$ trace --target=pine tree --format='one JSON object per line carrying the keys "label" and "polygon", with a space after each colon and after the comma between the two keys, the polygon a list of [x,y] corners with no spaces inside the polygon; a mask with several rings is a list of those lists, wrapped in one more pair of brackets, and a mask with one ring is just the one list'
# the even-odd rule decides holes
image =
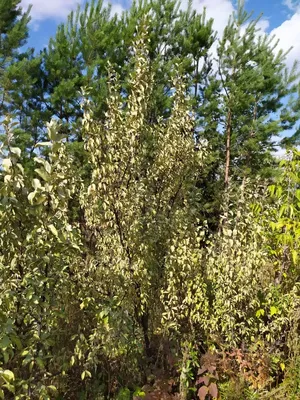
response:
{"label": "pine tree", "polygon": [[[289,108],[283,107],[282,100],[287,96],[297,90],[296,81],[298,76],[296,66],[288,73],[285,64],[286,53],[278,51],[276,42],[267,35],[258,34],[257,24],[259,19],[251,20],[251,15],[244,10],[243,1],[240,1],[236,14],[230,19],[218,46],[217,57],[217,74],[211,82],[212,87],[216,85],[217,77],[217,89],[219,93],[219,103],[215,108],[218,118],[214,123],[218,126],[217,130],[221,137],[221,153],[223,153],[225,186],[229,183],[230,176],[240,179],[246,176],[268,175],[273,164],[272,152],[275,144],[274,137],[293,126],[297,118],[291,115]],[[284,121],[289,121],[288,125]]]}
{"label": "pine tree", "polygon": [[[90,96],[96,108],[94,113],[103,119],[106,108],[107,86],[106,80],[108,75],[107,70],[111,64],[120,76],[124,93],[126,96],[127,79],[133,67],[131,61],[132,50],[131,44],[136,32],[136,28],[147,13],[149,17],[150,46],[149,55],[152,70],[155,77],[155,89],[151,101],[152,106],[148,116],[154,123],[160,115],[167,117],[170,109],[170,96],[172,89],[169,83],[172,74],[179,64],[183,73],[188,75],[195,86],[195,79],[200,80],[200,60],[204,59],[214,39],[212,28],[212,21],[206,21],[205,15],[199,15],[189,7],[187,11],[180,11],[178,0],[162,0],[134,2],[130,8],[119,17],[112,15],[110,7],[104,7],[102,0],[95,0],[70,14],[67,22],[59,27],[55,36],[41,55],[42,60],[40,72],[41,76],[42,93],[33,93],[32,104],[32,112],[36,111],[36,102],[43,101],[40,105],[41,113],[40,118],[45,121],[49,119],[50,115],[60,119],[65,125],[69,140],[81,142],[80,130],[76,129],[78,121],[82,116],[82,111],[80,107],[82,87],[88,87]],[[36,123],[41,121],[31,121]]]}
{"label": "pine tree", "polygon": [[12,78],[8,76],[9,68],[16,62],[19,56],[19,50],[25,43],[28,36],[28,24],[30,19],[29,14],[30,8],[23,14],[20,4],[21,0],[1,0],[0,3],[0,119],[8,111],[14,111],[10,105],[10,97],[13,86]]}

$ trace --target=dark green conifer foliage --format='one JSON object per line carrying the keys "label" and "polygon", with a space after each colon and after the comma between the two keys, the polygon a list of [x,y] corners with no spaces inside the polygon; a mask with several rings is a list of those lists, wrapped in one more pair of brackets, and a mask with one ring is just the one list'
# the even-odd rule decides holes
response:
{"label": "dark green conifer foliage", "polygon": [[41,70],[43,85],[43,95],[37,94],[38,99],[42,99],[44,114],[40,116],[44,121],[48,120],[50,115],[58,118],[65,123],[70,141],[76,140],[81,141],[80,134],[77,134],[76,123],[83,113],[80,108],[81,94],[81,87],[88,87],[91,98],[96,107],[95,112],[97,116],[103,116],[107,94],[106,83],[109,65],[113,66],[122,79],[124,96],[126,92],[126,82],[128,73],[132,67],[130,63],[131,45],[137,26],[143,17],[148,13],[150,38],[149,49],[149,55],[155,78],[155,90],[152,97],[152,111],[148,117],[156,120],[160,114],[167,117],[170,103],[169,95],[171,89],[169,85],[170,77],[180,67],[189,76],[196,86],[196,80],[200,80],[200,60],[205,58],[214,40],[212,25],[212,20],[206,22],[205,15],[199,15],[189,7],[187,11],[180,11],[178,0],[162,0],[134,2],[130,8],[119,17],[112,15],[110,6],[104,8],[102,0],[94,0],[82,9],[78,8],[76,12],[71,13],[66,23],[59,26],[55,37],[51,39],[48,46],[41,54],[42,59]]}
{"label": "dark green conifer foliage", "polygon": [[70,151],[75,155],[75,159],[83,175],[88,174],[86,158],[84,153],[80,129],[82,88],[88,88],[89,95],[94,105],[94,115],[102,121],[106,108],[108,71],[112,66],[120,77],[124,99],[127,91],[129,73],[133,67],[131,61],[133,40],[138,25],[147,14],[149,29],[149,59],[155,82],[148,114],[149,120],[155,123],[160,116],[167,119],[170,109],[171,77],[180,70],[190,81],[191,86],[196,87],[202,80],[202,67],[205,63],[210,48],[215,39],[212,27],[212,20],[206,21],[205,14],[200,15],[193,11],[190,5],[186,11],[180,10],[179,0],[138,0],[119,16],[112,14],[110,6],[104,7],[102,0],[93,0],[69,15],[67,22],[58,27],[55,37],[51,38],[48,46],[37,57],[27,57],[27,82],[31,82],[31,95],[27,96],[26,87],[19,84],[22,94],[19,100],[22,105],[20,115],[20,141],[27,144],[27,153],[32,154],[36,143],[44,138],[44,125],[52,117],[60,119],[62,132],[67,135]]}
{"label": "dark green conifer foliage", "polygon": [[[21,8],[20,0],[0,0],[0,123],[7,114],[15,121],[16,126],[12,140],[12,144],[19,147],[22,151],[23,162],[26,169],[33,170],[33,164],[32,158],[34,146],[38,141],[44,123],[38,104],[42,86],[39,80],[40,74],[40,58],[35,56],[34,49],[24,49],[28,35],[28,24],[30,20],[30,8],[24,13]],[[0,140],[4,139],[1,134]],[[0,127],[0,134],[3,133]]]}
{"label": "dark green conifer foliage", "polygon": [[0,119],[4,114],[6,112],[11,111],[11,93],[14,88],[13,86],[13,82],[9,73],[9,69],[18,58],[20,53],[19,50],[25,43],[28,36],[29,10],[23,14],[20,5],[21,0],[0,0]]}
{"label": "dark green conifer foliage", "polygon": [[[278,51],[277,44],[274,39],[259,32],[257,24],[260,19],[252,19],[252,15],[245,11],[243,1],[239,1],[237,12],[230,20],[219,43],[217,53],[217,74],[211,78],[210,87],[206,91],[209,108],[213,106],[212,100],[218,92],[218,104],[214,103],[215,108],[212,114],[217,117],[214,121],[214,127],[218,126],[217,131],[221,136],[220,146],[223,174],[227,186],[230,176],[240,180],[246,176],[269,175],[274,162],[273,154],[275,142],[274,138],[286,129],[290,129],[295,123],[298,117],[291,109],[283,105],[284,98],[298,90],[296,82],[299,75],[295,65],[289,73],[285,65],[286,53]],[[211,129],[212,124],[204,119],[204,125]]]}
{"label": "dark green conifer foliage", "polygon": [[[212,56],[212,46],[216,40],[212,20],[207,20],[205,12],[198,14],[189,2],[188,10],[182,11],[179,0],[136,0],[121,16],[113,15],[110,6],[105,7],[102,0],[93,0],[69,15],[67,22],[59,26],[55,35],[44,50],[36,57],[30,49],[10,70],[9,82],[14,82],[11,107],[19,119],[18,144],[30,158],[34,151],[35,144],[44,138],[44,124],[53,117],[62,121],[61,129],[69,142],[69,150],[75,155],[74,159],[83,175],[89,174],[80,129],[82,88],[87,88],[95,116],[102,122],[106,108],[108,70],[112,67],[120,77],[123,98],[126,103],[129,72],[133,69],[131,62],[132,49],[131,45],[140,21],[147,15],[149,28],[149,61],[155,84],[149,100],[148,119],[154,123],[161,117],[168,118],[170,109],[171,77],[179,71],[187,80],[192,104],[197,120],[195,135],[198,146],[204,139],[208,141],[210,150],[205,169],[198,184],[202,189],[207,203],[202,205],[203,219],[218,221],[218,211],[224,188],[232,177],[233,182],[245,177],[270,176],[275,164],[273,154],[275,138],[285,130],[293,128],[299,117],[299,101],[293,99],[291,104],[284,105],[287,97],[297,91],[297,68],[287,71],[285,65],[285,54],[276,50],[276,43],[273,39],[258,32],[258,19],[253,20],[251,15],[245,11],[241,0],[236,14],[231,18],[217,47],[217,54]],[[297,142],[297,134],[282,143],[286,146]]]}

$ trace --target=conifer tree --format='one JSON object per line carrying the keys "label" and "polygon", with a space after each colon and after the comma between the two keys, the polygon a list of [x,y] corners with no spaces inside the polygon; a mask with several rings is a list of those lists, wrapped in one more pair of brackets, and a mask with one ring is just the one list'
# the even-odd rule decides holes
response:
{"label": "conifer tree", "polygon": [[[95,0],[70,14],[67,22],[58,27],[55,37],[51,39],[48,46],[42,53],[42,59],[40,71],[41,76],[42,92],[34,93],[32,99],[27,104],[35,113],[37,102],[42,101],[40,105],[41,114],[40,118],[47,122],[50,114],[63,122],[70,141],[82,141],[80,130],[77,129],[78,121],[82,116],[80,105],[82,87],[88,87],[91,98],[96,107],[95,114],[103,119],[106,107],[107,87],[106,79],[108,66],[112,65],[120,77],[125,95],[129,73],[132,69],[130,46],[136,32],[136,27],[145,15],[149,15],[150,48],[149,55],[152,70],[156,79],[155,88],[151,102],[152,110],[149,114],[149,118],[155,122],[159,115],[168,116],[170,101],[171,88],[169,81],[180,60],[182,72],[190,77],[194,86],[196,77],[200,81],[200,60],[206,56],[214,40],[212,25],[212,20],[206,21],[205,15],[199,15],[189,7],[187,11],[181,11],[177,0],[137,1],[119,17],[112,15],[110,7],[104,7],[102,0]],[[33,124],[41,122],[33,120]]]}
{"label": "conifer tree", "polygon": [[[298,76],[296,65],[288,72],[285,65],[286,53],[278,51],[277,44],[272,37],[258,33],[257,23],[259,19],[251,19],[251,15],[244,10],[243,1],[239,1],[237,12],[231,17],[225,29],[223,37],[219,43],[217,53],[217,74],[211,78],[209,87],[205,89],[206,99],[209,103],[209,110],[216,117],[212,125],[211,116],[205,115],[210,121],[205,120],[204,124],[208,129],[208,133],[212,126],[216,127],[215,139],[220,153],[225,185],[229,183],[230,176],[240,179],[246,176],[268,175],[274,163],[273,154],[275,142],[274,138],[286,129],[291,128],[297,119],[295,112],[282,104],[283,99],[290,94],[297,91],[296,81]],[[218,93],[218,102],[211,100]]]}
{"label": "conifer tree", "polygon": [[[252,97],[265,86],[264,79],[255,89],[240,47],[233,42],[234,52],[221,42],[219,53],[224,61],[205,89],[199,85],[193,87],[200,99],[204,96],[209,104],[202,107],[197,130],[184,78],[178,73],[174,74],[170,112],[155,121],[151,118],[156,81],[151,55],[153,49],[144,23],[128,50],[134,58],[126,65],[131,72],[125,82],[111,67],[108,82],[107,110],[103,119],[92,94],[82,93],[84,114],[81,129],[91,172],[86,182],[81,179],[59,124],[53,121],[48,125],[48,140],[38,146],[47,149],[47,158],[39,151],[33,180],[23,166],[21,149],[13,145],[13,125],[9,117],[3,120],[7,140],[0,147],[0,399],[128,399],[142,394],[138,387],[143,387],[145,398],[178,398],[182,399],[229,398],[299,398],[299,390],[294,383],[299,377],[299,247],[300,153],[294,150],[292,160],[281,163],[283,175],[270,190],[273,199],[266,198],[265,187],[255,187],[245,178],[237,191],[235,185],[228,187],[222,225],[217,233],[209,233],[198,217],[204,198],[198,186],[206,172],[207,156],[211,157],[209,168],[215,164],[214,155],[225,147],[228,110],[232,113],[230,135],[230,160],[236,154],[237,160],[229,172],[237,181],[249,167],[239,156],[253,129],[259,134],[294,125],[298,105],[281,107],[266,89],[258,102]],[[79,199],[83,218],[73,218],[70,212],[70,203]],[[255,51],[250,52],[250,59],[268,75]],[[281,119],[271,125],[267,118],[276,110],[281,112]],[[294,76],[286,75],[287,94],[293,89]],[[25,58],[25,65],[39,68],[39,59],[36,64]],[[229,65],[236,66],[235,85],[229,79],[234,70]],[[242,80],[242,70],[250,80],[248,87]],[[207,148],[203,139],[208,134],[213,135]],[[38,91],[42,81],[39,74],[34,90]],[[264,102],[273,100],[276,105],[263,108]],[[256,102],[257,110],[257,124],[252,123]],[[232,53],[239,62],[230,64]],[[169,377],[174,383],[171,396]],[[219,129],[223,120],[226,124],[224,130]],[[281,89],[275,78],[274,88]],[[248,89],[247,96],[239,92]]]}
{"label": "conifer tree", "polygon": [[13,88],[13,83],[11,77],[8,76],[9,69],[18,58],[19,56],[19,49],[25,44],[28,34],[29,13],[30,9],[23,13],[20,4],[20,0],[1,0],[0,3],[0,119],[6,111],[11,111],[10,98],[11,92]]}

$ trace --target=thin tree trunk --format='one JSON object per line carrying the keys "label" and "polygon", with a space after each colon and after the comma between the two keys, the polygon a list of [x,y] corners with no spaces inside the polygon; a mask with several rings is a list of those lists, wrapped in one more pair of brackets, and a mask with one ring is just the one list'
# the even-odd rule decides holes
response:
{"label": "thin tree trunk", "polygon": [[[253,123],[254,125],[257,120],[257,104],[258,100],[256,98],[253,112]],[[254,137],[256,132],[255,131],[254,126],[253,128],[250,135],[252,137]]]}
{"label": "thin tree trunk", "polygon": [[186,371],[187,361],[189,357],[189,355],[188,346],[186,346],[184,350],[183,355],[181,369],[180,379],[179,396],[180,400],[187,400],[188,392],[188,386],[187,382],[188,378]]}
{"label": "thin tree trunk", "polygon": [[[252,129],[250,133],[250,138],[256,137],[255,136],[256,132],[254,126],[257,120],[257,101],[259,100],[255,100],[255,103],[253,111],[253,122],[252,120],[253,125]],[[253,157],[251,157],[253,153],[249,153],[251,152],[248,150],[246,156],[246,165],[252,172],[251,163],[252,165],[251,158]]]}
{"label": "thin tree trunk", "polygon": [[198,79],[199,63],[199,58],[196,63],[195,79],[195,99],[197,98],[198,90]]}
{"label": "thin tree trunk", "polygon": [[231,147],[231,143],[232,123],[232,114],[231,110],[229,110],[227,116],[226,136],[226,153],[225,172],[225,186],[228,186],[229,182],[230,166]]}
{"label": "thin tree trunk", "polygon": [[149,363],[151,360],[152,354],[150,346],[149,329],[149,313],[147,309],[146,311],[144,311],[140,318],[140,323],[142,328],[144,339],[145,354],[146,354]]}

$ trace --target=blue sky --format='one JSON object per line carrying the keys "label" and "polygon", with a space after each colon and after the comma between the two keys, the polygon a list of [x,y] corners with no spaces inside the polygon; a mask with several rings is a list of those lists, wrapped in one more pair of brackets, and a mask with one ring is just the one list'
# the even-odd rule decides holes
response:
{"label": "blue sky", "polygon": [[[261,21],[261,27],[265,32],[276,35],[280,41],[280,46],[285,50],[294,45],[294,48],[286,60],[290,66],[296,58],[300,60],[300,0],[246,0],[246,7],[248,11],[253,10],[257,16],[262,11],[264,15]],[[65,20],[69,12],[75,9],[78,3],[82,4],[87,0],[22,0],[22,5],[25,9],[29,4],[33,4],[32,13],[32,20],[28,45],[40,49],[47,45],[50,37],[55,34],[56,27],[61,22]],[[204,7],[206,7],[208,16],[215,18],[215,29],[221,34],[229,16],[235,8],[236,0],[194,0],[194,6],[200,13]],[[129,0],[115,0],[111,2],[113,8],[113,12],[119,13],[131,4]],[[182,7],[186,6],[188,0],[182,0]],[[104,4],[107,4],[106,0],[104,0]]]}

